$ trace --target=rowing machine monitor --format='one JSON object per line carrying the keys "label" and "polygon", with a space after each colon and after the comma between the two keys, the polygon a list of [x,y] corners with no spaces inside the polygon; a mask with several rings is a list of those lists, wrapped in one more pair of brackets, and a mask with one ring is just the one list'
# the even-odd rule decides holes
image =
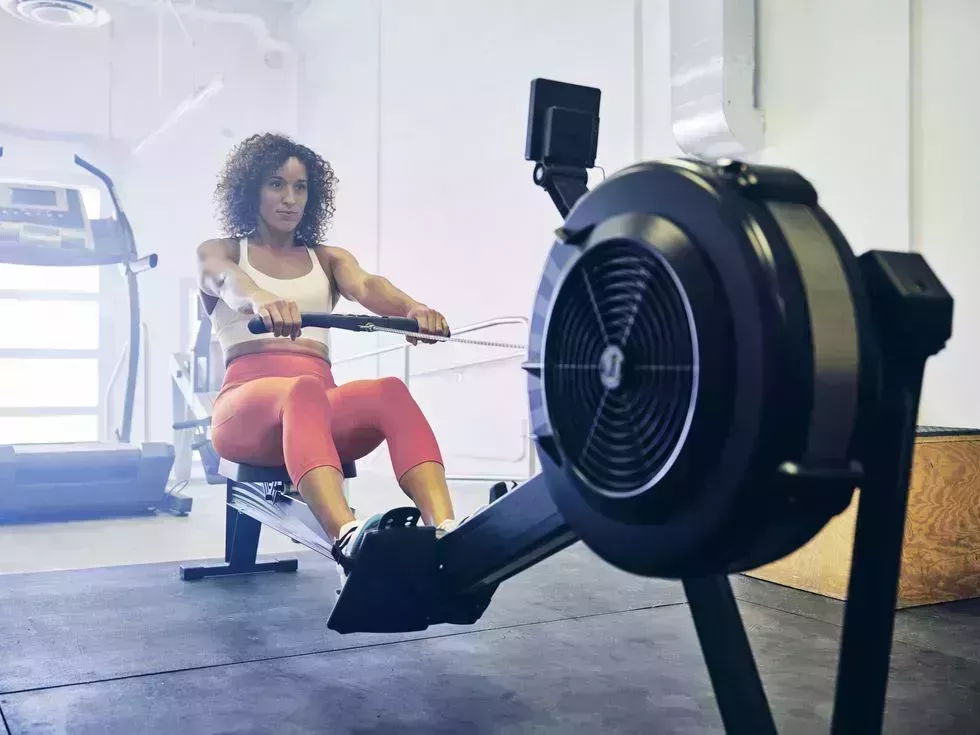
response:
{"label": "rowing machine monitor", "polygon": [[562,217],[566,217],[574,205],[587,191],[588,169],[594,167],[597,150],[601,91],[595,88],[539,78],[532,81],[527,125],[525,159],[536,162],[533,181],[548,192]]}

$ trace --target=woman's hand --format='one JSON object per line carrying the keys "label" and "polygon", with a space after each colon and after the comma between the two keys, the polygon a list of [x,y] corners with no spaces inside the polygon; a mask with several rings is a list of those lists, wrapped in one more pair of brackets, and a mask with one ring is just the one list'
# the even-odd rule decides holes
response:
{"label": "woman's hand", "polygon": [[281,298],[267,291],[259,291],[252,296],[250,303],[253,313],[262,317],[266,327],[273,334],[278,337],[288,337],[294,340],[301,335],[301,317],[298,307],[295,302]]}
{"label": "woman's hand", "polygon": [[[406,315],[406,317],[417,321],[419,325],[419,331],[424,333],[433,334],[439,334],[445,336],[449,334],[449,327],[446,319],[441,313],[422,304],[418,304],[410,309]],[[408,336],[406,340],[413,345],[418,344],[419,338]],[[421,341],[427,344],[432,344],[436,340],[428,340],[422,339]]]}

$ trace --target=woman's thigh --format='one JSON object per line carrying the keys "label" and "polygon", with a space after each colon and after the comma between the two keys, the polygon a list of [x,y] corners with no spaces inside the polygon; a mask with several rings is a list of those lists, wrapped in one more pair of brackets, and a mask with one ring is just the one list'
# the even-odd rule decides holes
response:
{"label": "woman's thigh", "polygon": [[284,397],[292,387],[293,378],[268,377],[254,379],[221,392],[213,405],[211,437],[212,443],[219,456],[231,461],[268,466],[280,466],[284,464],[282,417],[282,405]]}
{"label": "woman's thigh", "polygon": [[[284,465],[283,436],[283,404],[298,378],[267,377],[255,379],[223,391],[214,404],[212,420],[212,443],[219,455],[231,461],[270,466]],[[330,411],[321,420],[330,423],[330,433],[341,461],[355,461],[374,451],[386,438],[382,428],[384,412],[394,407],[385,405],[386,390],[390,387],[385,379],[353,381],[331,389],[323,385]]]}
{"label": "woman's thigh", "polygon": [[381,414],[383,410],[382,379],[353,381],[328,390],[328,397],[331,409],[331,431],[339,456],[346,462],[354,461],[363,457],[375,450],[386,438],[381,427]]}

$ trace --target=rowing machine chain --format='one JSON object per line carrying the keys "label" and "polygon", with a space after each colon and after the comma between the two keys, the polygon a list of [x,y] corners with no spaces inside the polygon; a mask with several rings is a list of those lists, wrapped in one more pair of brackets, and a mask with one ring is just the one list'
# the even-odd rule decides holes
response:
{"label": "rowing machine chain", "polygon": [[400,335],[408,337],[416,337],[422,340],[429,340],[443,342],[450,342],[482,346],[521,350],[525,350],[526,346],[522,344],[491,341],[486,341],[434,334],[401,330],[390,328],[377,326],[369,323],[362,327],[362,331],[369,332],[383,332]]}

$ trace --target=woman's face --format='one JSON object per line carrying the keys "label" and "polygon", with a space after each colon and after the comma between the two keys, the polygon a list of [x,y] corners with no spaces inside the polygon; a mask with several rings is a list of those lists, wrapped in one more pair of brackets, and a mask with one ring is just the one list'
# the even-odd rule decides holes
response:
{"label": "woman's face", "polygon": [[296,229],[303,215],[308,197],[307,171],[303,163],[297,157],[291,157],[262,184],[260,195],[260,215],[270,229],[282,232],[291,232]]}

